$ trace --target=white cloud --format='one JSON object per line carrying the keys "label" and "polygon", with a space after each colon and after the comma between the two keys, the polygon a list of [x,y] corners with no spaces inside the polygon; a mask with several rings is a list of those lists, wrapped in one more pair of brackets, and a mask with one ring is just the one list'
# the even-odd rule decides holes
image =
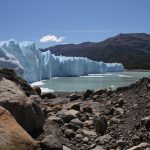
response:
{"label": "white cloud", "polygon": [[65,38],[66,37],[58,37],[54,35],[47,35],[43,36],[40,40],[40,42],[44,43],[49,42],[59,42],[57,43],[62,42],[63,42]]}

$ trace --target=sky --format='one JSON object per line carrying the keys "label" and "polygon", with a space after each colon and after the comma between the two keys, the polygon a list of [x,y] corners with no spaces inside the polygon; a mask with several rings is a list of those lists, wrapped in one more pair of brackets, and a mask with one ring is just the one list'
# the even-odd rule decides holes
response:
{"label": "sky", "polygon": [[59,44],[78,43],[89,41],[94,42],[98,42],[103,40],[109,37],[116,35],[120,33],[150,33],[150,0],[0,0],[0,41],[12,39],[19,41],[28,41],[35,42],[38,47],[46,47],[55,45]]}

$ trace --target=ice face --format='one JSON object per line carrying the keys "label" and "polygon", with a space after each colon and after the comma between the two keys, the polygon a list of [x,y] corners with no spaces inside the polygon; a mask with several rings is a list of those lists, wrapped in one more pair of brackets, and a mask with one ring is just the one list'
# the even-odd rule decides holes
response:
{"label": "ice face", "polygon": [[36,48],[36,47],[35,43],[27,42],[25,42],[19,43],[14,40],[10,40],[5,42],[0,42],[0,67],[12,68],[15,69],[16,73],[20,76],[24,77],[28,82],[32,82],[44,79],[48,79],[52,77],[60,77],[79,76],[91,74],[94,74],[110,72],[119,72],[124,71],[124,68],[122,64],[118,63],[108,63],[93,61],[86,58],[80,57],[74,57],[56,56],[49,51],[44,52],[40,52],[40,50]]}

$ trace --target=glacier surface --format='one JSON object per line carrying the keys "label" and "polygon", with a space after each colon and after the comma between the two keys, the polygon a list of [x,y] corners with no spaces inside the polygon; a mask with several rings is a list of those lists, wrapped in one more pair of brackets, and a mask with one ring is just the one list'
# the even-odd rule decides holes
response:
{"label": "glacier surface", "polygon": [[91,74],[96,74],[110,72],[120,72],[124,71],[124,66],[120,63],[108,63],[93,61],[86,58],[80,57],[74,57],[56,56],[49,51],[43,52],[42,52],[38,49],[36,47],[35,43],[29,42],[17,42],[14,40],[10,40],[8,41],[0,42],[0,67],[5,68],[13,68],[19,76],[21,76],[25,78],[30,83],[44,79],[48,79],[52,77],[60,77],[81,76]]}

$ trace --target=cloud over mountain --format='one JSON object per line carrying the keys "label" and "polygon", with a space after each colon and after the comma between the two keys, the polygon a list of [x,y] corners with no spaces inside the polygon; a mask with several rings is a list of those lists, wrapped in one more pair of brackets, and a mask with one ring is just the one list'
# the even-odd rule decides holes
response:
{"label": "cloud over mountain", "polygon": [[65,37],[60,36],[62,37],[58,37],[54,35],[46,35],[44,36],[40,39],[40,42],[44,43],[49,42],[55,42],[59,43],[64,41]]}

